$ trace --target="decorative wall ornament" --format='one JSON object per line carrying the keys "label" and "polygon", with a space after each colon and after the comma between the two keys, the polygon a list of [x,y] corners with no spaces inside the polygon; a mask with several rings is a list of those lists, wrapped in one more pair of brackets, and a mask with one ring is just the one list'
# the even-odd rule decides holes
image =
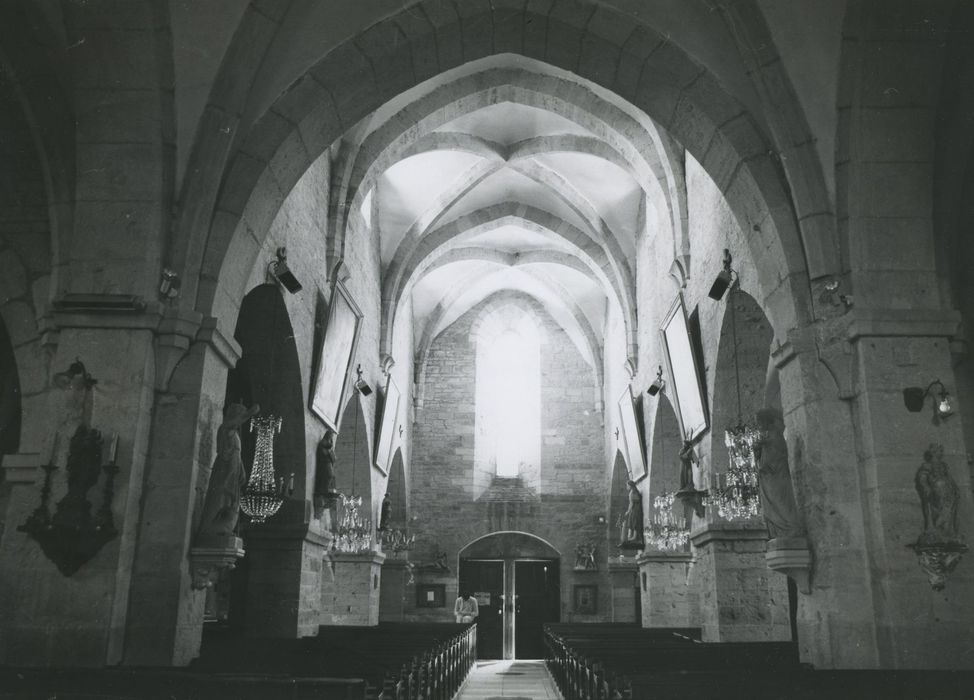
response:
{"label": "decorative wall ornament", "polygon": [[[70,576],[97,554],[101,547],[117,535],[111,508],[114,491],[114,476],[119,471],[116,465],[117,437],[112,440],[107,463],[102,461],[103,439],[100,431],[80,424],[71,438],[67,461],[68,492],[57,504],[55,513],[51,515],[48,507],[51,491],[52,473],[58,469],[54,464],[44,465],[45,477],[41,493],[41,503],[18,529],[26,533],[39,543],[44,553],[57,567],[63,575]],[[95,486],[102,472],[106,474],[102,491],[102,505],[95,514],[91,514],[92,503],[88,499],[88,491]]]}
{"label": "decorative wall ornament", "polygon": [[[109,541],[117,535],[111,508],[114,492],[114,478],[118,471],[116,463],[118,439],[115,435],[109,444],[107,459],[103,459],[104,439],[100,431],[89,427],[92,400],[91,391],[97,383],[80,359],[76,359],[67,370],[53,375],[54,384],[65,391],[65,403],[62,410],[60,427],[54,436],[50,459],[44,467],[45,476],[41,491],[41,502],[24,523],[17,528],[36,540],[44,553],[64,576],[70,576],[94,556]],[[49,509],[53,476],[57,470],[58,444],[64,434],[72,429],[67,456],[67,493],[57,504],[53,516]],[[98,482],[103,472],[102,504],[95,514],[91,514],[92,504],[87,494]]]}
{"label": "decorative wall ornament", "polygon": [[575,558],[574,571],[597,571],[598,569],[596,554],[597,552],[597,544],[593,542],[580,544],[575,549]]}
{"label": "decorative wall ornament", "polygon": [[379,536],[381,542],[384,550],[388,550],[393,552],[394,556],[398,556],[401,552],[411,550],[415,542],[416,536],[408,534],[406,530],[396,528],[380,531]]}
{"label": "decorative wall ornament", "polygon": [[942,590],[945,586],[947,577],[955,568],[968,548],[962,535],[957,532],[956,519],[959,496],[959,488],[949,472],[943,457],[943,448],[941,444],[932,443],[924,453],[924,462],[917,471],[915,478],[915,486],[920,499],[924,522],[923,531],[915,543],[909,545],[917,554],[919,566],[926,573],[933,590]]}

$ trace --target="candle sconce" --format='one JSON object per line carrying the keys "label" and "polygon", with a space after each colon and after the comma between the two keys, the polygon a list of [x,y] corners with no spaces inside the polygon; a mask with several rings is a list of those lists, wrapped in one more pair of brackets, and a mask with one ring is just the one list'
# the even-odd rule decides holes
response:
{"label": "candle sconce", "polygon": [[[117,436],[113,437],[108,452],[108,460],[102,460],[104,441],[101,432],[81,424],[71,438],[67,464],[68,493],[57,503],[53,516],[49,509],[52,477],[58,467],[51,462],[43,467],[45,473],[40,504],[18,529],[36,540],[45,554],[64,576],[70,576],[96,555],[103,546],[117,535],[111,508],[114,492],[114,478],[119,470],[116,464]],[[105,475],[100,509],[92,516],[88,493],[97,483],[103,471]],[[56,450],[52,454],[53,461]]]}

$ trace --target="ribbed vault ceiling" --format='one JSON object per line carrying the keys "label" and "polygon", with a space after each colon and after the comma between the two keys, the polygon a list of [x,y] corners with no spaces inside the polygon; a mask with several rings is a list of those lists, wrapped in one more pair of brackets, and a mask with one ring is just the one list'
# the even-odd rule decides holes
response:
{"label": "ribbed vault ceiling", "polygon": [[[410,298],[415,356],[422,358],[433,339],[468,310],[501,293],[532,296],[560,324],[599,376],[607,309],[616,308],[625,322],[628,343],[635,337],[634,262],[638,238],[656,234],[661,222],[670,228],[682,171],[682,151],[667,143],[647,117],[607,95],[597,93],[572,75],[517,57],[495,57],[425,83],[377,111],[345,137],[342,179],[344,206],[361,217],[365,225],[378,228],[383,276],[383,351],[389,352],[398,315]],[[681,162],[672,163],[674,150]]]}

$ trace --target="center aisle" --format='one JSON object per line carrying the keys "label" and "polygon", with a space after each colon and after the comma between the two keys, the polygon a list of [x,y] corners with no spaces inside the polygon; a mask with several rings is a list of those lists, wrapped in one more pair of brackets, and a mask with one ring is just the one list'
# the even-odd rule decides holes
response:
{"label": "center aisle", "polygon": [[478,661],[470,672],[464,685],[454,700],[493,700],[497,698],[517,698],[521,700],[563,700],[561,695],[542,660],[497,660],[495,661]]}

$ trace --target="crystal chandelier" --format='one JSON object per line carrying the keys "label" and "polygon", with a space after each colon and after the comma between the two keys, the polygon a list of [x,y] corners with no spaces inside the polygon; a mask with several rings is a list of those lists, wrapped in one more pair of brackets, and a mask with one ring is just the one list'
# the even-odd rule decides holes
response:
{"label": "crystal chandelier", "polygon": [[345,553],[361,553],[371,551],[373,547],[371,520],[363,516],[360,511],[363,500],[361,496],[348,496],[340,494],[340,514],[338,526],[334,534],[333,545],[333,551]]}
{"label": "crystal chandelier", "polygon": [[726,473],[713,475],[713,487],[707,503],[716,507],[719,517],[729,520],[739,520],[757,517],[761,512],[759,499],[758,478],[758,467],[754,447],[760,439],[760,431],[742,424],[725,432],[725,441],[729,455],[729,467]]}
{"label": "crystal chandelier", "polygon": [[689,531],[685,518],[674,515],[673,506],[676,499],[676,493],[666,492],[654,499],[651,518],[648,528],[648,545],[660,551],[680,551],[685,549],[689,539]]}
{"label": "crystal chandelier", "polygon": [[282,418],[272,415],[253,417],[250,422],[250,431],[257,431],[253,465],[249,478],[242,495],[240,505],[242,511],[256,524],[262,523],[278,512],[287,494],[293,491],[294,474],[292,473],[286,490],[283,477],[276,478],[273,460],[273,451],[274,435],[280,433]]}
{"label": "crystal chandelier", "polygon": [[415,541],[415,534],[411,535],[407,535],[406,531],[401,529],[394,529],[380,532],[381,541],[384,547],[389,549],[396,555],[403,551],[409,551],[412,547]]}

